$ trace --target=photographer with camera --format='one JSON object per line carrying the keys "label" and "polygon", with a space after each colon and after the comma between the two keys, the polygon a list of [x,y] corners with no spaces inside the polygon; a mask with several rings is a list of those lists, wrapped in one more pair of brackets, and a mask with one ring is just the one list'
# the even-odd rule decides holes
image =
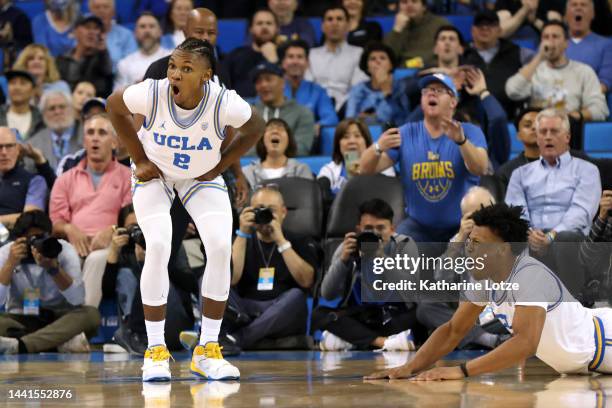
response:
{"label": "photographer with camera", "polygon": [[395,233],[393,225],[393,209],[384,201],[377,198],[362,203],[359,207],[360,218],[355,231],[346,234],[343,242],[335,251],[328,271],[325,273],[321,287],[321,295],[328,300],[343,297],[338,309],[319,306],[313,311],[313,327],[324,331],[319,347],[324,351],[377,348],[392,351],[406,351],[415,350],[415,339],[413,330],[417,324],[414,304],[398,303],[380,304],[376,303],[366,304],[361,301],[361,291],[362,271],[361,256],[364,243],[377,243],[387,257],[401,256],[418,257],[419,253],[414,240],[407,236]]}
{"label": "photographer with camera", "polygon": [[233,273],[231,282],[232,286],[228,300],[230,309],[248,317],[249,323],[240,327],[228,324],[226,330],[241,348],[249,348],[263,338],[279,338],[294,335],[305,334],[307,317],[306,290],[313,286],[317,264],[317,257],[314,249],[315,245],[309,238],[298,236],[282,230],[282,226],[287,212],[281,192],[269,186],[257,189],[251,199],[250,206],[245,208],[240,215],[240,227],[232,247],[232,261]]}
{"label": "photographer with camera", "polygon": [[43,211],[36,210],[24,213],[17,219],[13,231],[14,241],[0,248],[0,305],[5,305],[7,312],[0,314],[0,354],[31,353],[47,351],[57,348],[59,352],[88,352],[89,348],[85,333],[94,335],[100,321],[98,309],[84,305],[84,289],[81,277],[80,260],[75,250],[68,242],[50,237],[52,226],[50,219]]}
{"label": "photographer with camera", "polygon": [[[101,284],[103,298],[117,298],[121,316],[120,325],[114,336],[114,340],[122,347],[131,353],[143,355],[147,348],[147,339],[140,287],[140,280],[146,252],[146,244],[143,233],[138,224],[133,205],[129,204],[121,209],[118,219],[118,227],[114,229]],[[185,250],[181,247],[177,254],[175,261],[169,268],[170,285],[168,299],[168,312],[165,324],[166,328],[168,348],[174,351],[181,348],[179,337],[181,331],[193,328],[194,322],[190,293],[199,294],[199,287],[196,276],[190,271]]]}

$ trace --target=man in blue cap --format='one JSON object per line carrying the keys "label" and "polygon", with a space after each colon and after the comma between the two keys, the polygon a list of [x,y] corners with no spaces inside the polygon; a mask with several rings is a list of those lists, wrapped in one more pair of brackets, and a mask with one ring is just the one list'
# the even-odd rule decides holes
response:
{"label": "man in blue cap", "polygon": [[404,187],[406,217],[396,229],[398,233],[410,236],[418,242],[447,242],[454,234],[459,226],[461,218],[460,201],[470,188],[478,184],[480,175],[484,175],[488,167],[487,147],[484,135],[480,128],[471,124],[458,122],[453,117],[458,102],[457,98],[458,94],[452,79],[446,75],[438,73],[424,77],[419,82],[421,93],[421,106],[425,118],[418,122],[409,122],[399,128],[391,128],[384,132],[378,141],[367,149],[361,157],[360,168],[362,174],[375,174],[399,163],[401,180]]}
{"label": "man in blue cap", "polygon": [[285,82],[282,69],[277,65],[267,62],[261,62],[251,72],[251,77],[254,83],[258,98],[259,99],[255,105],[257,111],[261,113],[266,122],[273,118],[278,118],[284,120],[289,126],[292,132],[297,145],[297,152],[298,156],[304,156],[309,154],[314,140],[315,128],[314,116],[312,112],[304,106],[300,105],[294,100],[287,98],[284,94]]}

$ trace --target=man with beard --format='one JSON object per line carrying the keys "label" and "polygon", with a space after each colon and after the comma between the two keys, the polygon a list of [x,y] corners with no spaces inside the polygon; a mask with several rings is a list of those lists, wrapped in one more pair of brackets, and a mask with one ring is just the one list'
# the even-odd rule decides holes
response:
{"label": "man with beard", "polygon": [[[49,91],[42,94],[39,106],[40,111],[42,112],[45,128],[33,135],[28,141],[31,146],[40,150],[47,159],[52,168],[56,168],[60,159],[66,155],[74,153],[80,149],[80,143],[78,133],[78,128],[75,124],[74,112],[72,108],[72,96],[61,91]],[[33,164],[26,162],[26,168],[31,171],[35,171]]]}
{"label": "man with beard", "polygon": [[249,26],[249,32],[253,42],[249,45],[237,48],[227,55],[225,59],[223,68],[225,69],[228,82],[226,85],[230,88],[235,90],[241,96],[247,98],[251,98],[256,96],[255,88],[249,73],[259,64],[266,61],[275,64],[279,61],[277,50],[276,38],[279,31],[279,26],[275,15],[270,10],[265,9],[257,11],[252,17]]}
{"label": "man with beard", "polygon": [[140,15],[136,22],[135,35],[139,49],[135,52],[130,54],[118,62],[117,72],[118,71],[114,86],[114,90],[131,85],[142,80],[145,73],[150,64],[157,60],[170,54],[171,51],[161,47],[160,42],[162,32],[159,22],[155,16],[149,12],[145,12]]}
{"label": "man with beard", "polygon": [[[559,110],[565,110],[572,119],[577,122],[596,121],[604,120],[608,113],[606,102],[597,76],[590,66],[567,58],[566,50],[568,46],[568,34],[564,25],[556,20],[546,24],[542,29],[541,42],[539,49],[532,61],[524,66],[506,82],[505,89],[509,98],[515,101],[529,99],[529,106],[543,108],[553,107]],[[572,132],[573,139],[577,136],[576,132]]]}

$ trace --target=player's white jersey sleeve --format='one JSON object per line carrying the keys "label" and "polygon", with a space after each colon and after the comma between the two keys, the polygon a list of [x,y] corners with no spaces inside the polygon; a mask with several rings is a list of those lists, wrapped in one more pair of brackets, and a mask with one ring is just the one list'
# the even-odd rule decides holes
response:
{"label": "player's white jersey sleeve", "polygon": [[149,104],[149,95],[153,92],[152,87],[155,86],[155,82],[151,78],[130,86],[126,88],[123,94],[123,100],[128,109],[134,114],[139,114],[146,116],[151,111],[151,107]]}
{"label": "player's white jersey sleeve", "polygon": [[252,114],[251,106],[233,90],[226,90],[222,108],[219,113],[219,119],[223,129],[226,126],[230,126],[234,128],[240,128],[249,120]]}

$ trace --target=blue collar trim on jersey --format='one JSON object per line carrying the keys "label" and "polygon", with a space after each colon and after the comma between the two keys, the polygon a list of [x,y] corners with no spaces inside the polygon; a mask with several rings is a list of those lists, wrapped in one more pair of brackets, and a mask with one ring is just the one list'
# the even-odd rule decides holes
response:
{"label": "blue collar trim on jersey", "polygon": [[222,100],[226,92],[226,88],[223,87],[221,92],[216,101],[214,108],[214,117],[213,121],[215,130],[220,140],[224,140],[225,136],[224,132],[224,128],[221,127],[220,120],[220,112]]}
{"label": "blue collar trim on jersey", "polygon": [[149,116],[148,121],[145,116],[143,125],[147,131],[151,130],[155,121],[156,116],[157,112],[158,98],[159,100],[158,93],[158,80],[153,80],[151,84],[153,91],[153,99]]}
{"label": "blue collar trim on jersey", "polygon": [[176,112],[176,108],[171,96],[172,92],[169,84],[167,93],[168,103],[170,115],[174,123],[179,127],[183,129],[186,129],[194,125],[202,116],[206,109],[210,94],[208,81],[204,85],[204,95],[202,99],[198,105],[194,110],[193,114],[184,121],[185,122],[181,121]]}

